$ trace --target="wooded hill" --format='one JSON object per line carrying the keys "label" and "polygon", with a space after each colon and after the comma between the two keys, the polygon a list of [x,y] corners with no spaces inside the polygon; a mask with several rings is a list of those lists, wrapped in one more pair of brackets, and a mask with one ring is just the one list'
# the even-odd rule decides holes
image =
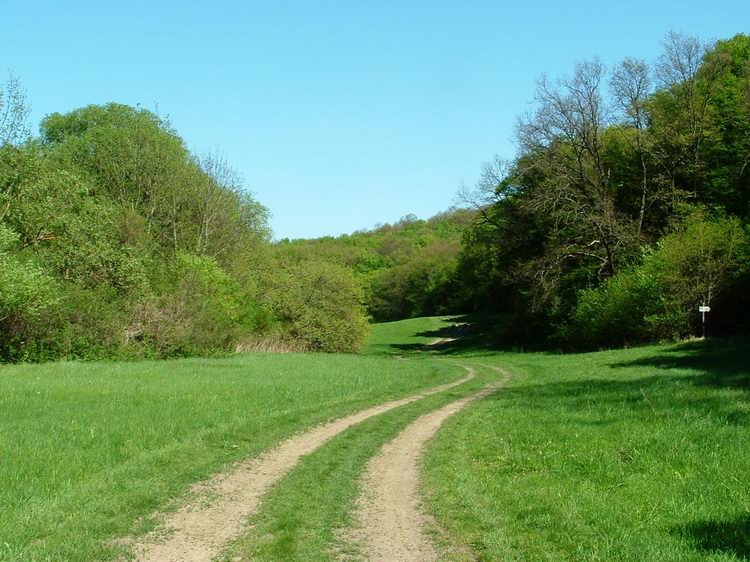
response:
{"label": "wooded hill", "polygon": [[363,344],[367,327],[360,289],[347,269],[324,262],[283,263],[271,253],[266,209],[250,196],[237,174],[217,155],[196,156],[189,152],[168,121],[148,111],[120,105],[90,106],[65,115],[53,114],[42,121],[39,137],[28,139],[21,128],[26,107],[17,82],[9,82],[2,99],[6,116],[0,147],[0,357],[4,360],[39,360],[63,357],[74,358],[172,356],[256,348],[354,351]]}
{"label": "wooded hill", "polygon": [[[692,37],[671,33],[663,40],[663,53],[651,67],[643,61],[628,58],[609,70],[597,59],[577,64],[569,76],[537,81],[534,112],[517,121],[518,156],[512,161],[496,160],[485,165],[478,187],[461,195],[475,215],[465,215],[457,224],[466,225],[458,253],[454,241],[436,251],[412,242],[415,258],[402,260],[369,282],[369,309],[374,317],[385,319],[441,312],[502,312],[507,329],[500,335],[504,343],[586,349],[700,335],[698,305],[708,305],[711,334],[747,331],[750,308],[750,271],[748,267],[748,216],[750,204],[750,37],[743,35],[706,45]],[[333,244],[333,240],[308,243],[310,251]],[[395,225],[402,238],[409,239],[410,229]],[[383,234],[374,231],[369,244],[377,245]],[[345,236],[338,241],[343,248],[355,241]],[[432,256],[444,255],[429,266]]]}
{"label": "wooded hill", "polygon": [[306,240],[282,241],[273,248],[277,254],[284,256],[284,261],[293,260],[320,259],[349,268],[363,289],[368,312],[375,321],[387,321],[412,317],[461,312],[461,303],[455,293],[457,289],[455,274],[458,257],[461,251],[463,234],[477,214],[467,209],[453,209],[423,221],[412,215],[407,215],[399,221],[349,235]]}
{"label": "wooded hill", "polygon": [[535,112],[520,119],[516,128],[520,153],[514,161],[488,164],[477,193],[482,209],[465,242],[460,266],[464,282],[477,290],[470,304],[474,308],[496,307],[511,311],[515,337],[539,339],[542,334],[556,344],[579,348],[621,345],[697,334],[698,305],[709,305],[714,334],[747,329],[749,284],[747,228],[750,198],[750,37],[742,35],[707,46],[690,37],[670,32],[663,42],[663,53],[653,66],[630,58],[608,70],[598,59],[577,64],[571,75],[554,80],[543,78],[537,83]]}
{"label": "wooded hill", "polygon": [[750,302],[750,258],[747,227],[750,203],[750,37],[742,35],[708,45],[673,32],[664,39],[662,56],[652,65],[630,58],[608,70],[598,59],[577,64],[568,77],[538,80],[534,111],[517,122],[518,157],[487,163],[476,190],[462,194],[467,206],[424,221],[408,216],[398,223],[342,237],[271,243],[266,209],[251,196],[233,169],[219,155],[192,155],[167,119],[146,110],[111,103],[45,117],[38,136],[30,136],[26,124],[28,109],[19,83],[11,79],[0,91],[0,333],[0,359],[5,361],[77,358],[168,356],[212,353],[241,349],[358,350],[366,339],[368,317],[385,320],[440,313],[502,312],[509,327],[503,342],[583,348],[624,345],[696,334],[699,304],[709,305],[712,333],[746,331]]}

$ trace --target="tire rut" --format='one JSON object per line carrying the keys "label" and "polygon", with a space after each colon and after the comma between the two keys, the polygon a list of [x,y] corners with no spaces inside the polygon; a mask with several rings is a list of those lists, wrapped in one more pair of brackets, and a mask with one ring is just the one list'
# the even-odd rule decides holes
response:
{"label": "tire rut", "polygon": [[457,381],[441,385],[405,398],[388,402],[327,422],[289,438],[258,456],[241,462],[205,481],[193,486],[191,500],[174,512],[156,515],[160,521],[156,529],[140,540],[128,539],[120,542],[130,545],[137,560],[144,562],[204,562],[219,556],[228,542],[236,538],[245,530],[247,518],[259,510],[262,497],[305,456],[314,451],[339,433],[367,419],[468,382],[476,375],[474,369],[465,366],[467,374]]}
{"label": "tire rut", "polygon": [[405,428],[398,436],[383,447],[378,455],[368,463],[363,479],[363,488],[359,500],[358,526],[345,534],[349,541],[361,545],[365,559],[374,562],[425,562],[437,560],[437,552],[427,537],[425,531],[430,525],[430,519],[422,512],[419,492],[420,472],[420,462],[427,442],[447,419],[461,410],[471,402],[488,396],[506,384],[510,377],[508,372],[500,368],[481,365],[502,374],[502,379],[473,394],[460,399],[420,417]]}

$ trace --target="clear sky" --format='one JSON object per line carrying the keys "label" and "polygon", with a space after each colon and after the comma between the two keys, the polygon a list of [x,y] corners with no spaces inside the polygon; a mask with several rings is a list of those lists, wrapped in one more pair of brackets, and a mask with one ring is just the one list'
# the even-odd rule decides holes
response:
{"label": "clear sky", "polygon": [[410,212],[425,218],[452,205],[461,182],[475,184],[482,163],[495,155],[514,156],[513,130],[516,117],[528,109],[537,76],[567,73],[576,61],[599,55],[609,65],[628,55],[652,61],[660,52],[660,41],[670,29],[712,40],[750,31],[750,0],[680,1],[428,1],[355,0],[259,1],[68,1],[1,0],[0,5],[0,80],[11,70],[24,84],[33,108],[33,126],[48,112],[65,112],[87,104],[114,101],[151,108],[167,116],[195,153],[218,149],[242,173],[251,192],[270,209],[276,238],[334,235],[393,221]]}

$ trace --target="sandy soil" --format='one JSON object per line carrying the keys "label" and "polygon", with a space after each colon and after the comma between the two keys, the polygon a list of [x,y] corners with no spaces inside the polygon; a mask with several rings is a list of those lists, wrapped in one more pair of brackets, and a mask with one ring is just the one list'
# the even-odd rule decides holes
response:
{"label": "sandy soil", "polygon": [[221,553],[226,543],[240,535],[245,528],[247,519],[259,509],[262,498],[299,460],[351,426],[377,415],[462,384],[475,376],[474,369],[466,368],[468,374],[460,380],[433,388],[406,398],[389,402],[328,422],[292,437],[257,457],[235,464],[229,470],[193,487],[190,501],[174,512],[158,515],[160,523],[155,531],[140,540],[129,541],[138,561],[173,562],[210,561]]}
{"label": "sandy soil", "polygon": [[379,454],[370,461],[363,479],[363,490],[359,502],[359,527],[351,531],[348,539],[360,544],[366,559],[375,562],[425,562],[437,559],[437,553],[425,533],[430,524],[429,519],[421,509],[419,492],[420,462],[426,443],[437,431],[443,422],[473,401],[487,396],[505,384],[509,378],[509,373],[495,367],[486,367],[502,373],[502,379],[478,392],[422,416],[408,426],[393,440],[384,446]]}

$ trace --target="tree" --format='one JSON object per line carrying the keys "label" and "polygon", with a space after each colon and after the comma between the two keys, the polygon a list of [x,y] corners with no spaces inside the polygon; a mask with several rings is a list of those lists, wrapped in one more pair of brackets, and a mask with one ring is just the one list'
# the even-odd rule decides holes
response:
{"label": "tree", "polygon": [[518,123],[518,136],[523,156],[517,163],[518,175],[533,175],[536,184],[526,199],[534,212],[549,216],[552,223],[551,237],[554,241],[544,260],[540,260],[535,274],[540,285],[549,285],[547,292],[554,292],[560,280],[571,266],[594,264],[598,278],[605,278],[615,273],[625,251],[636,235],[634,225],[617,207],[617,188],[612,180],[610,164],[606,161],[607,127],[611,121],[611,115],[603,97],[601,86],[606,70],[599,60],[577,64],[573,76],[551,82],[543,77],[538,83],[536,93],[537,108],[534,114]]}
{"label": "tree", "polygon": [[187,149],[168,123],[150,111],[117,104],[110,104],[103,106],[89,106],[64,115],[53,114],[44,119],[41,126],[42,138],[56,160],[68,167],[84,172],[91,177],[97,193],[111,198],[118,204],[144,216],[147,226],[147,234],[172,251],[185,250],[192,247],[185,211],[195,203],[194,193],[188,188],[195,171],[195,166]]}
{"label": "tree", "polygon": [[650,110],[655,141],[653,145],[659,161],[670,182],[673,193],[673,207],[682,197],[679,184],[682,178],[689,196],[705,199],[705,174],[707,163],[704,157],[704,142],[714,126],[712,118],[712,102],[716,93],[720,77],[726,67],[727,59],[723,54],[711,50],[711,45],[702,43],[698,38],[671,31],[663,42],[664,51],[657,62],[655,72],[660,89],[653,97]]}
{"label": "tree", "polygon": [[620,272],[597,287],[582,289],[570,319],[570,323],[563,331],[566,343],[572,347],[585,348],[631,344],[657,339],[671,339],[691,334],[691,320],[696,318],[697,305],[710,305],[731,283],[732,279],[747,270],[748,244],[747,234],[739,220],[709,213],[701,209],[694,209],[674,231],[661,239],[656,247],[645,249],[641,263]]}
{"label": "tree", "polygon": [[350,271],[344,267],[318,260],[308,260],[297,263],[277,263],[271,276],[266,294],[267,305],[292,338],[310,350],[330,352],[354,352],[360,350],[365,343],[368,331],[367,317],[363,302],[364,298],[361,286],[357,283]]}
{"label": "tree", "polygon": [[747,216],[750,211],[750,170],[747,165],[750,160],[750,36],[738,35],[728,40],[718,41],[707,55],[698,78],[705,74],[703,68],[709,66],[714,68],[710,74],[717,74],[709,107],[711,126],[707,131],[703,142],[702,157],[705,169],[702,191],[702,202],[711,205],[719,205],[740,216]]}
{"label": "tree", "polygon": [[639,237],[643,229],[645,217],[650,198],[649,181],[647,136],[647,128],[648,116],[646,103],[651,93],[651,84],[648,68],[645,61],[627,58],[613,72],[610,81],[610,85],[616,105],[626,118],[634,133],[633,147],[636,153],[640,165],[641,181],[641,193],[637,232]]}
{"label": "tree", "polygon": [[238,255],[268,241],[270,237],[270,231],[267,224],[269,212],[245,190],[244,181],[222,156],[215,153],[205,155],[197,159],[198,168],[195,180],[195,222],[197,226],[194,253],[211,257],[226,265],[236,259]]}
{"label": "tree", "polygon": [[698,304],[710,305],[724,289],[730,279],[740,271],[740,261],[747,255],[747,235],[739,219],[720,216],[711,216],[706,211],[699,209],[691,213],[677,231],[661,239],[653,258],[663,283],[674,300],[687,309],[695,308]]}
{"label": "tree", "polygon": [[0,146],[7,145],[18,146],[30,136],[27,121],[30,110],[25,94],[17,77],[11,76],[4,85],[0,85]]}
{"label": "tree", "polygon": [[59,298],[58,290],[54,281],[42,268],[30,261],[24,259],[13,250],[17,247],[19,235],[0,223],[0,360],[16,359],[22,357],[24,340],[37,322],[44,311],[57,305]]}

